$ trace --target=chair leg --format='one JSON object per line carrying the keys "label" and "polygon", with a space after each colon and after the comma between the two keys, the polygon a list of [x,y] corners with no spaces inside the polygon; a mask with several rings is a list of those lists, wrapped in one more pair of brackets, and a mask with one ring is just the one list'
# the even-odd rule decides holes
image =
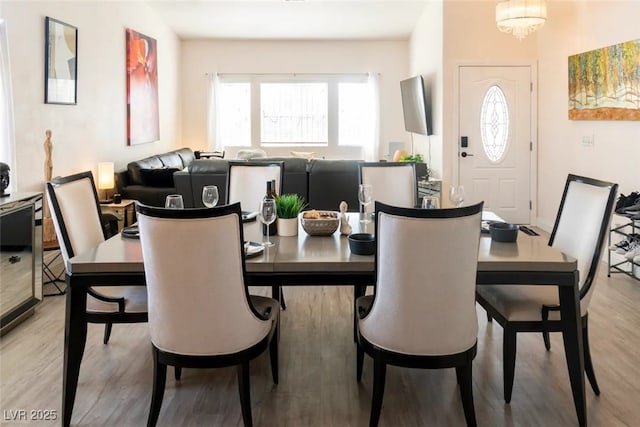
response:
{"label": "chair leg", "polygon": [[369,427],[377,427],[379,421],[383,399],[386,375],[386,363],[378,359],[374,358],[374,369],[373,392]]}
{"label": "chair leg", "polygon": [[584,363],[586,375],[595,394],[599,396],[600,394],[600,390],[596,379],[591,357],[590,350],[588,334],[588,319],[586,314],[582,321],[583,346],[584,356]]}
{"label": "chair leg", "polygon": [[156,348],[153,348],[153,376],[154,374],[152,397],[149,414],[147,426],[152,427],[156,426],[162,404],[163,396],[165,388],[167,366],[158,361],[158,352]]}
{"label": "chair leg", "polygon": [[252,427],[251,403],[250,400],[250,376],[249,361],[247,360],[237,366],[238,383],[242,415],[245,427]]}
{"label": "chair leg", "polygon": [[456,367],[456,374],[460,388],[460,393],[464,411],[467,426],[475,426],[477,425],[476,421],[473,398],[472,375],[472,360],[469,360],[466,365],[462,366]]}
{"label": "chair leg", "polygon": [[112,323],[106,323],[105,326],[103,341],[103,344],[107,345],[111,334],[112,327]]}
{"label": "chair leg", "polygon": [[181,379],[182,368],[177,366],[174,366],[174,376],[176,381],[180,381]]}
{"label": "chair leg", "polygon": [[361,382],[363,370],[364,355],[364,351],[360,345],[356,344],[357,352],[357,382]]}
{"label": "chair leg", "polygon": [[[546,330],[542,332],[544,343],[546,350],[549,351],[550,349],[550,338],[548,330]],[[549,317],[549,311],[547,307],[542,307],[542,318],[543,322],[547,322]]]}
{"label": "chair leg", "polygon": [[504,328],[503,347],[503,375],[504,399],[506,403],[510,403],[513,388],[515,368],[516,350],[516,331],[511,328],[507,323]]}
{"label": "chair leg", "polygon": [[280,291],[280,302],[281,308],[282,310],[286,310],[286,303],[284,295],[284,292],[281,287],[279,287]]}
{"label": "chair leg", "polygon": [[278,341],[279,327],[280,329],[279,323],[276,327],[276,331],[274,331],[274,335],[271,340],[269,347],[272,376],[274,384],[278,384],[279,380],[279,370]]}

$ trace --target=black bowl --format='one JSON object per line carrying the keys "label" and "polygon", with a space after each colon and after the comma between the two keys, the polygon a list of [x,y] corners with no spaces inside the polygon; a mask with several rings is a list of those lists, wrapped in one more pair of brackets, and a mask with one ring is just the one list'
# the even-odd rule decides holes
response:
{"label": "black bowl", "polygon": [[519,229],[517,225],[508,223],[500,222],[492,222],[489,226],[490,233],[492,240],[499,242],[515,242],[517,239],[518,231]]}
{"label": "black bowl", "polygon": [[375,238],[373,234],[365,233],[355,233],[357,234],[352,234],[348,237],[349,245],[350,249],[353,254],[362,255],[373,255],[376,249],[376,245]]}

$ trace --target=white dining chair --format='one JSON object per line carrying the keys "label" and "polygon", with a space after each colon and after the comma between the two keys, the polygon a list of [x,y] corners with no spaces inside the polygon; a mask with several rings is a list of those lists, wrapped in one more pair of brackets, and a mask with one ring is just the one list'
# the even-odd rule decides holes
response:
{"label": "white dining chair", "polygon": [[482,204],[454,209],[421,209],[401,208],[375,202],[376,221],[375,295],[359,297],[356,302],[357,316],[357,381],[362,379],[364,352],[374,360],[373,386],[370,427],[377,426],[381,412],[387,365],[414,368],[438,369],[455,367],[466,421],[469,426],[476,425],[472,388],[472,362],[476,354],[478,328],[474,297],[476,283]]}
{"label": "white dining chair", "polygon": [[[583,355],[586,375],[596,395],[600,393],[591,358],[588,334],[588,307],[595,288],[597,271],[601,262],[601,256],[613,210],[618,184],[570,174],[567,178],[554,227],[549,240],[549,245],[576,259],[579,273],[580,311],[582,323]],[[478,286],[476,293],[477,302],[487,311],[489,321],[494,318],[503,328],[503,363],[504,401],[510,402],[514,383],[517,333],[522,332],[542,332],[546,349],[550,349],[549,332],[561,331],[559,299],[557,286],[533,285],[488,285]]]}
{"label": "white dining chair", "polygon": [[418,193],[415,167],[415,163],[411,162],[363,162],[359,164],[360,184],[367,184],[371,185],[372,191],[372,200],[395,206],[410,208],[416,207],[418,203]]}
{"label": "white dining chair", "polygon": [[[92,249],[105,240],[107,236],[92,173],[88,171],[64,177],[56,177],[46,184],[47,197],[57,237],[67,272],[69,259]],[[88,289],[87,304],[88,321],[92,323],[105,323],[103,343],[108,344],[113,323],[147,322],[147,300],[145,286],[93,286]]]}
{"label": "white dining chair", "polygon": [[137,205],[138,219],[149,303],[149,332],[152,345],[153,365],[153,391],[147,426],[155,426],[159,417],[165,386],[167,365],[175,366],[178,379],[180,368],[211,368],[236,366],[242,414],[245,426],[252,426],[249,362],[269,349],[273,382],[278,384],[278,345],[277,332],[279,317],[279,305],[275,299],[249,295],[245,280],[244,241],[240,203],[216,207],[177,210]]}

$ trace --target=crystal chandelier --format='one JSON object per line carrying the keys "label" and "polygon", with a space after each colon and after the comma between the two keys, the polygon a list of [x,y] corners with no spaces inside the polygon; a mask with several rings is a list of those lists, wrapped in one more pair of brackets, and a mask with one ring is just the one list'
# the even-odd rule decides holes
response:
{"label": "crystal chandelier", "polygon": [[496,6],[496,23],[499,30],[507,33],[511,33],[520,40],[543,25],[547,17],[547,8],[545,0],[502,0]]}

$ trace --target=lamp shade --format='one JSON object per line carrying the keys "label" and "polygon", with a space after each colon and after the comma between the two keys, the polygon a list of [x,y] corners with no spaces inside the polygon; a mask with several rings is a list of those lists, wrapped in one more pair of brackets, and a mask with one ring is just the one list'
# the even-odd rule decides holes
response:
{"label": "lamp shade", "polygon": [[503,0],[496,4],[496,23],[499,30],[503,32],[512,33],[517,39],[523,39],[525,36],[541,27],[546,22],[547,16],[547,8],[545,0]]}
{"label": "lamp shade", "polygon": [[100,162],[98,165],[98,189],[103,190],[111,189],[115,186],[114,179],[114,162]]}

